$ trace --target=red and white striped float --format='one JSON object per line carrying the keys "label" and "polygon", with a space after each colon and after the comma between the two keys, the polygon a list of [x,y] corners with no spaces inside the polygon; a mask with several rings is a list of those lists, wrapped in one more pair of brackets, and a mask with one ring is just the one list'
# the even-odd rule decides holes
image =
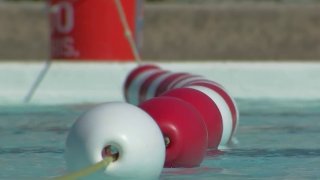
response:
{"label": "red and white striped float", "polygon": [[[162,70],[160,67],[152,65],[142,65],[134,69],[128,76],[124,89],[127,102],[134,104],[138,104],[144,101],[161,95],[173,89],[182,88],[192,88],[208,96],[215,105],[212,109],[216,108],[219,112],[220,117],[216,115],[217,119],[221,118],[222,122],[222,127],[221,138],[219,142],[219,148],[221,149],[225,148],[232,139],[232,137],[235,133],[239,122],[239,113],[236,104],[234,100],[222,85],[210,80],[206,79],[202,76],[192,74],[183,72],[173,72]],[[214,148],[214,141],[208,143],[210,148]],[[192,98],[188,98],[184,100],[190,103]],[[176,92],[174,96],[178,96]]]}

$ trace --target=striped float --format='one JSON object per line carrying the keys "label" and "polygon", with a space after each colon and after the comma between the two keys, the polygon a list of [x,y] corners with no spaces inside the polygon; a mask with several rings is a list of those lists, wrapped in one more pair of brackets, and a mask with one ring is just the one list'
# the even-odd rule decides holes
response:
{"label": "striped float", "polygon": [[[208,148],[213,149],[218,145],[218,149],[224,149],[231,142],[232,138],[235,133],[239,123],[239,112],[236,105],[236,102],[223,86],[216,82],[209,80],[202,76],[192,74],[184,72],[173,72],[164,70],[157,66],[153,65],[144,65],[139,66],[129,73],[124,87],[125,97],[128,103],[137,105],[145,101],[154,97],[165,96],[173,96],[181,99],[193,105],[204,116],[208,132]],[[199,93],[204,95],[212,102],[208,107],[204,107],[206,103],[202,101],[203,105],[195,100]],[[204,113],[209,107],[214,114],[215,118],[209,118],[209,115]],[[189,94],[192,91],[184,89],[193,89],[193,93]],[[221,131],[218,130],[221,125]]]}

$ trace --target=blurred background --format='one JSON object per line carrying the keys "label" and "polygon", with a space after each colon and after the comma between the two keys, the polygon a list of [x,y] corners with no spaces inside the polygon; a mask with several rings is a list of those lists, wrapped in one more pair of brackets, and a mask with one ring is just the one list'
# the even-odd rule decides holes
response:
{"label": "blurred background", "polygon": [[[254,61],[302,61],[306,60],[318,61],[320,57],[320,0],[145,0],[143,6],[144,10],[142,48],[142,56],[144,60],[169,61],[179,60],[188,61],[202,60],[211,61],[220,60],[245,61],[249,60]],[[49,32],[48,13],[46,7],[47,2],[43,0],[32,1],[22,0],[0,0],[0,61],[42,61],[48,57],[49,51]]]}

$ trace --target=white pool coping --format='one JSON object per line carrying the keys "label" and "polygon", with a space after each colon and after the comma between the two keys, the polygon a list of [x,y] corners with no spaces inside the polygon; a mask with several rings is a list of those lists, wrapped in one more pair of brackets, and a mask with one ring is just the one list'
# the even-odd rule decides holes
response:
{"label": "white pool coping", "polygon": [[[202,75],[208,79],[216,81],[224,86],[234,98],[249,99],[275,99],[320,100],[320,62],[216,62],[174,62],[172,63],[156,63],[166,69],[176,72],[187,72]],[[136,64],[134,63],[100,62],[54,62],[32,99],[30,104],[51,104],[96,103],[112,101],[123,101],[122,92],[122,85],[127,74]],[[40,71],[43,67],[43,63],[35,62],[30,63],[16,62],[2,62],[0,65],[0,105],[15,104],[22,104],[23,100]]]}

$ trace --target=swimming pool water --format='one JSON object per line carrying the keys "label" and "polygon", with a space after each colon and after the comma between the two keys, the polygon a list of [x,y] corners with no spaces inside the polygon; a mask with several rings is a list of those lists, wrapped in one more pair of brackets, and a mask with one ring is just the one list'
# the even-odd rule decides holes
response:
{"label": "swimming pool water", "polygon": [[[240,111],[240,124],[236,136],[239,143],[232,148],[222,152],[209,152],[201,166],[196,168],[164,169],[160,179],[320,179],[320,101],[266,100],[254,100],[238,99],[237,101]],[[64,144],[69,128],[77,117],[93,105],[50,105],[46,106],[34,105],[0,105],[0,179],[46,179],[65,173]]]}

